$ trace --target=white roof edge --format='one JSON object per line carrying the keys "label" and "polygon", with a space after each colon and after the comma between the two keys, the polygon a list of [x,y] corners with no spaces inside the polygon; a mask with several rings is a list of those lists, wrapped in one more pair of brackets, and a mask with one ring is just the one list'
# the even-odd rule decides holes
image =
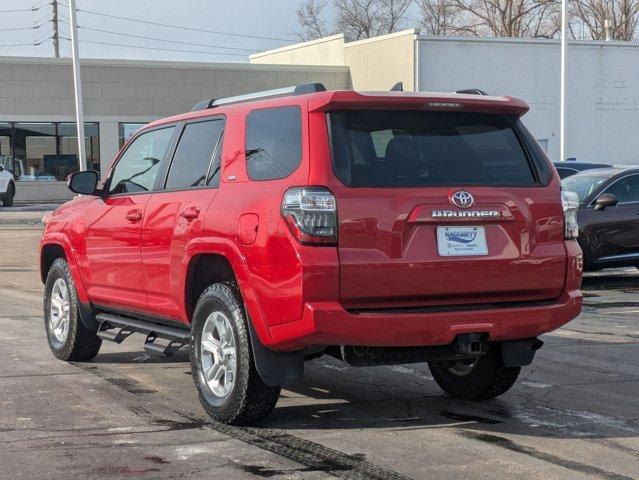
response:
{"label": "white roof edge", "polygon": [[[448,36],[426,35],[418,35],[417,40],[431,41],[436,42],[463,42],[486,43],[504,43],[560,45],[560,39],[510,37],[487,37],[465,36]],[[572,39],[567,42],[573,46],[604,46],[638,48],[639,43],[635,42],[595,40],[584,40]]]}
{"label": "white roof edge", "polygon": [[337,40],[344,39],[344,34],[342,33],[337,34],[308,41],[293,44],[249,55],[249,59],[251,59],[292,50],[305,47]]}
{"label": "white roof edge", "polygon": [[[217,68],[259,70],[271,69],[284,70],[308,70],[325,71],[348,70],[348,67],[336,65],[307,65],[285,64],[256,64],[236,62],[196,62],[153,60],[111,59],[87,58],[81,58],[80,62],[82,66],[139,67],[206,69]],[[63,58],[37,57],[0,56],[0,63],[48,64],[49,65],[71,65],[71,58]]]}
{"label": "white roof edge", "polygon": [[360,45],[368,43],[373,43],[379,41],[383,41],[392,38],[404,36],[409,35],[419,36],[420,32],[420,28],[413,28],[374,37],[362,39],[347,43],[343,46],[346,48],[347,47]]}

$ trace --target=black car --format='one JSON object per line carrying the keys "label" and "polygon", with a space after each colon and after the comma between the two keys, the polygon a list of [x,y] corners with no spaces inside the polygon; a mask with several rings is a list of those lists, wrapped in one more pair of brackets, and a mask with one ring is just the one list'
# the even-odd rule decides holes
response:
{"label": "black car", "polygon": [[615,167],[604,169],[593,169],[570,176],[562,181],[563,189],[577,193],[580,205],[577,214],[577,221],[579,228],[578,240],[584,254],[585,270],[592,270],[613,267],[639,266],[639,167]]}
{"label": "black car", "polygon": [[573,159],[568,159],[565,161],[553,162],[554,165],[559,174],[561,179],[563,179],[578,173],[582,171],[587,170],[601,168],[608,168],[612,167],[612,165],[600,163],[596,163],[584,161],[577,161]]}

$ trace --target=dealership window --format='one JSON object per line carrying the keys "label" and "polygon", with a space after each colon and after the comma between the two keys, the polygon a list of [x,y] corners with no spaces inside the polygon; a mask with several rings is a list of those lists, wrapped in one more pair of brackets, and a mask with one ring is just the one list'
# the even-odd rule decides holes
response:
{"label": "dealership window", "polygon": [[[79,170],[76,127],[74,123],[31,122],[0,123],[0,161],[4,167],[12,171],[16,179],[20,181],[63,181],[70,174]],[[95,169],[99,168],[99,128],[97,123],[85,123],[86,148],[87,167]]]}
{"label": "dealership window", "polygon": [[119,123],[118,127],[119,131],[119,146],[120,148],[139,130],[147,124],[143,123]]}
{"label": "dealership window", "polygon": [[[85,153],[87,161],[87,168],[99,171],[100,167],[99,142],[99,128],[97,123],[85,123]],[[69,158],[74,157],[77,162],[78,154],[77,132],[76,123],[60,123],[58,126],[58,133],[60,145],[60,156]]]}
{"label": "dealership window", "polygon": [[0,165],[9,171],[14,172],[13,158],[12,153],[11,130],[11,124],[5,123],[0,122]]}

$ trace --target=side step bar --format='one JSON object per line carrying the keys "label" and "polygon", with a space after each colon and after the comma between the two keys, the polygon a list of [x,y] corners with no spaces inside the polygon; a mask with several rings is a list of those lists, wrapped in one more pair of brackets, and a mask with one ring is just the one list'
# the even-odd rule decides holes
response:
{"label": "side step bar", "polygon": [[[97,335],[104,340],[121,343],[133,333],[140,333],[148,335],[143,347],[149,353],[163,354],[169,357],[182,347],[189,344],[190,332],[188,329],[183,329],[167,326],[145,321],[107,313],[100,313],[96,315],[96,319],[100,324]],[[169,343],[163,344],[157,342],[158,339],[166,340]]]}

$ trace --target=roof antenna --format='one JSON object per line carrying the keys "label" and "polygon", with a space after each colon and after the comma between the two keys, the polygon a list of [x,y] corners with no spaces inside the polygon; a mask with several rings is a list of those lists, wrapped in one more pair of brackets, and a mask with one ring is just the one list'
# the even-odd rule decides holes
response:
{"label": "roof antenna", "polygon": [[392,91],[403,91],[403,82],[398,82],[389,90]]}

